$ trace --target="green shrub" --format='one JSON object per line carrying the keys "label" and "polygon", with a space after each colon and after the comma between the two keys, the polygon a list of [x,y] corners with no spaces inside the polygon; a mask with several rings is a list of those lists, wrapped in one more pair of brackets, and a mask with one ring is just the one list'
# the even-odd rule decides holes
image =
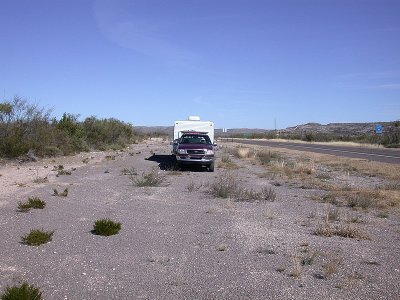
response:
{"label": "green shrub", "polygon": [[23,203],[21,202],[18,203],[18,209],[23,212],[25,212],[30,211],[28,210],[32,208],[37,209],[43,209],[46,205],[45,201],[42,201],[40,198],[36,197],[28,198],[28,199],[29,200]]}
{"label": "green shrub", "polygon": [[109,236],[113,235],[118,234],[121,228],[121,223],[117,222],[113,222],[113,221],[107,218],[108,219],[100,219],[96,221],[95,222],[93,232],[95,234],[105,236]]}
{"label": "green shrub", "polygon": [[79,121],[79,115],[64,113],[59,121],[55,118],[51,118],[49,110],[45,110],[19,97],[14,97],[13,101],[6,101],[0,104],[0,157],[5,157],[14,158],[25,154],[30,150],[39,156],[53,156],[62,154],[67,155],[83,151],[89,151],[91,148],[96,149],[122,149],[127,144],[132,142],[138,138],[134,134],[132,125],[115,119],[98,119],[95,117],[86,118],[84,122]]}
{"label": "green shrub", "polygon": [[0,297],[1,300],[38,300],[42,299],[42,294],[39,289],[32,285],[28,285],[28,283],[24,282],[26,283],[23,283],[19,286],[6,287],[4,292]]}
{"label": "green shrub", "polygon": [[46,231],[48,232],[41,230],[31,230],[31,232],[30,233],[26,235],[21,237],[23,243],[32,246],[36,246],[44,244],[51,241],[54,231]]}

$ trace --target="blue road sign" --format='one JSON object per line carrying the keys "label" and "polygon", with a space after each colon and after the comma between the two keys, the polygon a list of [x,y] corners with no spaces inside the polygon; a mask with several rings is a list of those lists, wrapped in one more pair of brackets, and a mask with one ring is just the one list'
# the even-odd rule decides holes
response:
{"label": "blue road sign", "polygon": [[375,124],[375,133],[378,134],[382,134],[383,130],[383,128],[381,124]]}

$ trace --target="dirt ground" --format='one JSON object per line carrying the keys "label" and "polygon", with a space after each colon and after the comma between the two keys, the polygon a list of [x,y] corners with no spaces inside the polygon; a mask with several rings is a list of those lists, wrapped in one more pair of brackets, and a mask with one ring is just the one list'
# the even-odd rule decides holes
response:
{"label": "dirt ground", "polygon": [[[400,291],[400,215],[395,203],[385,206],[353,207],[324,200],[334,196],[327,186],[336,186],[334,192],[341,197],[355,190],[379,189],[386,186],[398,187],[398,182],[379,176],[373,176],[339,165],[320,164],[318,158],[309,162],[308,169],[304,167],[284,173],[279,167],[305,158],[301,153],[287,153],[286,163],[279,159],[275,165],[263,165],[256,159],[240,159],[232,154],[237,145],[228,143],[219,145],[215,172],[208,172],[200,168],[173,170],[169,143],[159,138],[131,146],[124,152],[90,152],[68,157],[42,159],[36,162],[4,162],[0,167],[0,294],[5,287],[27,282],[40,288],[44,299],[397,299]],[[254,192],[270,190],[277,196],[267,200],[262,197],[251,199],[232,196],[224,199],[211,194],[217,183],[223,184],[225,180],[234,180],[240,190]],[[22,243],[20,238],[33,229],[54,230],[52,242],[39,246],[29,246]],[[122,224],[119,234],[106,237],[92,234],[94,221],[103,218],[109,218]],[[164,179],[159,187],[137,187],[134,182],[153,171]],[[38,197],[46,202],[46,208],[22,212],[18,210],[18,203],[27,201],[29,197]],[[54,189],[61,191],[68,188],[68,197],[54,196]],[[343,230],[331,235],[320,233],[339,228]],[[58,176],[61,167],[72,174]]]}

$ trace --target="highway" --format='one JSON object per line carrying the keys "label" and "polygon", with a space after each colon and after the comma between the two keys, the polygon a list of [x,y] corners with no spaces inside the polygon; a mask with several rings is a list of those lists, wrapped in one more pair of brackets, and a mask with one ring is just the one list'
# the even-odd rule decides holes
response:
{"label": "highway", "polygon": [[395,164],[400,164],[400,149],[371,148],[346,146],[334,146],[323,144],[304,143],[282,142],[278,142],[263,140],[255,140],[235,139],[234,142],[245,144],[265,146],[283,148],[301,151],[313,152],[317,153],[334,155],[344,157],[355,158],[388,163]]}

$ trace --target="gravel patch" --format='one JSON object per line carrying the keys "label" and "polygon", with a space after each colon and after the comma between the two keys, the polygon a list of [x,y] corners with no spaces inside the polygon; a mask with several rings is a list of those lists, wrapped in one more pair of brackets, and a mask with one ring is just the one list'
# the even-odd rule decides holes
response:
{"label": "gravel patch", "polygon": [[[338,207],[313,199],[327,192],[315,186],[304,188],[304,181],[298,178],[271,177],[271,170],[255,161],[230,158],[240,167],[231,171],[217,167],[213,174],[200,169],[173,170],[169,143],[159,140],[132,145],[124,152],[99,152],[83,154],[71,157],[48,159],[21,165],[9,163],[0,167],[0,226],[0,289],[24,281],[39,287],[45,299],[350,299],[397,299],[400,288],[400,218],[396,208],[391,208],[387,218],[379,217],[376,209],[356,210],[342,206]],[[258,191],[265,186],[273,188],[276,194],[276,201],[228,199],[214,198],[209,191],[212,183],[220,176],[227,173],[237,179],[241,187]],[[314,233],[317,226],[326,222],[327,213],[337,208],[338,220],[328,222],[333,226],[350,224],[368,235],[369,239],[319,236]],[[316,165],[317,172],[330,174],[317,179],[360,187],[385,185],[384,179],[340,172]],[[21,237],[32,229],[54,230],[53,241],[41,246],[28,246],[21,243]],[[157,172],[165,178],[160,187],[136,187],[133,180],[137,176],[124,173],[124,169],[134,170],[139,176],[144,173]],[[106,237],[91,233],[95,220],[109,218],[122,224],[119,234]],[[46,208],[25,213],[17,211],[18,202],[26,201],[32,195],[46,201]],[[58,175],[52,168],[59,165],[71,171],[71,175]],[[69,194],[65,197],[52,196],[54,188],[63,191],[66,187]],[[228,152],[223,144],[217,153],[218,160]],[[35,177],[48,177],[46,182],[34,183]],[[351,223],[347,221],[356,216],[362,223]]]}

